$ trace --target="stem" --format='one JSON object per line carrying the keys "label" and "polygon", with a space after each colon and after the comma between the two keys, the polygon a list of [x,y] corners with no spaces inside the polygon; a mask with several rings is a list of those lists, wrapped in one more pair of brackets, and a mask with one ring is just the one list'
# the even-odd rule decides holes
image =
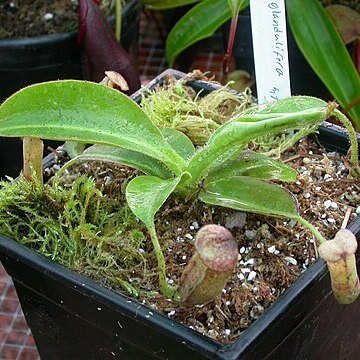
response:
{"label": "stem", "polygon": [[43,152],[43,143],[40,138],[24,137],[23,140],[23,175],[27,180],[31,181],[33,175],[35,174],[42,183],[43,181],[43,168],[42,164]]}
{"label": "stem", "polygon": [[54,184],[58,184],[60,180],[61,177],[65,171],[67,169],[80,160],[76,157],[75,157],[64,164],[54,176],[53,182]]}
{"label": "stem", "polygon": [[80,220],[80,228],[83,228],[86,223],[86,218],[87,212],[89,205],[91,197],[94,194],[88,191],[85,197],[84,205],[81,211]]}
{"label": "stem", "polygon": [[350,160],[353,167],[351,174],[355,177],[356,177],[360,176],[360,171],[358,153],[358,149],[357,134],[351,122],[343,113],[336,109],[333,111],[333,115],[340,121],[341,121],[345,128],[347,129],[349,136],[351,151],[351,156]]}
{"label": "stem", "polygon": [[270,157],[275,156],[280,159],[281,154],[298,142],[301,139],[312,133],[313,133],[317,130],[318,126],[317,125],[308,128],[304,127],[304,128],[295,133],[290,135],[284,142],[280,142],[279,146],[278,147],[267,152],[266,155]]}
{"label": "stem", "polygon": [[232,56],[234,43],[236,32],[238,20],[238,13],[236,13],[232,18],[230,28],[228,43],[227,48],[227,53],[229,56],[230,57]]}
{"label": "stem", "polygon": [[325,242],[326,241],[325,239],[317,229],[309,222],[300,216],[296,217],[294,217],[294,219],[304,226],[310,231],[312,232],[312,233],[318,241],[319,244],[321,244]]}
{"label": "stem", "polygon": [[358,72],[360,75],[360,39],[357,39],[355,44],[355,64]]}
{"label": "stem", "polygon": [[234,43],[236,32],[238,20],[238,13],[236,12],[233,16],[231,22],[229,34],[227,49],[223,62],[223,74],[225,75],[228,73],[229,69],[229,61],[232,56]]}
{"label": "stem", "polygon": [[166,266],[164,256],[159,243],[154,226],[148,226],[148,228],[156,256],[158,262],[158,266],[159,278],[160,289],[164,296],[168,298],[177,300],[179,296],[177,292],[175,287],[167,283],[166,278]]}
{"label": "stem", "polygon": [[353,108],[356,106],[360,104],[360,95],[356,97],[346,105],[347,106],[343,108],[343,112],[346,114]]}
{"label": "stem", "polygon": [[115,16],[116,21],[115,36],[118,42],[120,42],[121,36],[121,24],[122,4],[122,0],[116,0],[115,5]]}

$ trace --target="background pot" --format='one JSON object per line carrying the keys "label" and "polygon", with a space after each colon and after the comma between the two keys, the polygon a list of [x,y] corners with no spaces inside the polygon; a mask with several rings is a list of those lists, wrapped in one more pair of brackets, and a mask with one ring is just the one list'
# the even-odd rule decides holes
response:
{"label": "background pot", "polygon": [[[47,35],[37,37],[10,39],[0,39],[0,102],[22,87],[39,82],[60,79],[84,79],[84,73],[81,55],[81,50],[77,42],[77,31]],[[121,44],[128,50],[135,43],[137,43],[138,31],[138,25],[140,10],[140,4],[139,0],[129,0],[123,8],[122,21],[122,33]]]}
{"label": "background pot", "polygon": [[[231,345],[222,345],[174,321],[150,308],[100,286],[93,281],[71,271],[10,239],[0,236],[0,259],[13,280],[27,321],[30,326],[42,359],[134,359],[170,359],[174,360],[193,359],[221,359],[225,360],[242,359],[331,359],[336,360],[341,359],[354,360],[360,358],[360,348],[358,344],[359,324],[356,320],[360,315],[360,307],[358,302],[347,306],[340,305],[335,301],[331,291],[329,276],[325,262],[319,260],[306,270],[294,284],[248,329]],[[320,129],[320,140],[322,136],[328,145],[343,152],[347,151],[348,141],[342,130],[334,125],[329,124]],[[213,90],[214,86],[202,81],[193,81],[192,85],[196,90],[203,89],[207,92]],[[348,228],[360,239],[360,216]],[[152,88],[162,81],[163,74],[148,84]],[[141,90],[133,95],[133,99],[140,101]],[[45,160],[46,167],[52,160],[50,155]],[[360,249],[357,253],[358,265],[360,264]],[[178,77],[184,74],[172,71]]]}
{"label": "background pot", "polygon": [[[289,65],[291,89],[293,95],[307,95],[327,99],[329,95],[328,91],[321,81],[309,65],[299,49],[290,30],[290,26],[287,24],[287,33],[289,60]],[[253,44],[251,28],[251,20],[250,15],[239,15],[238,25],[236,32],[233,54],[236,69],[241,69],[249,72],[255,79],[255,69],[253,53]],[[222,28],[223,40],[226,49],[230,24],[226,23]],[[256,88],[255,85],[253,90],[256,97]]]}
{"label": "background pot", "polygon": [[69,32],[29,38],[8,39],[0,40],[0,82],[2,85],[0,89],[0,98],[4,99],[21,88],[30,84],[49,80],[69,78],[79,79],[83,79],[83,74],[80,49],[76,42],[77,32]]}
{"label": "background pot", "polygon": [[[26,86],[35,83],[52,80],[63,79],[84,79],[85,74],[80,47],[77,43],[77,31],[55,34],[30,38],[8,39],[0,40],[0,103],[13,93]],[[122,21],[122,33],[121,44],[136,58],[141,4],[139,0],[129,0],[123,8]],[[0,177],[7,175],[14,177],[18,175],[22,167],[22,154],[21,143],[19,139],[0,138]],[[56,147],[61,143],[46,141],[44,146]]]}

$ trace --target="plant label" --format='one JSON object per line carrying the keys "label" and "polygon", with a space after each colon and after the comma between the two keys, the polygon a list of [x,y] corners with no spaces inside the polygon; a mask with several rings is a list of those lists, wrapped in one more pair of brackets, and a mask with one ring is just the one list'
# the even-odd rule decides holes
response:
{"label": "plant label", "polygon": [[269,102],[274,101],[291,96],[288,56],[288,52],[284,0],[250,0],[251,22],[252,28],[253,46],[255,65],[257,95],[259,103]]}

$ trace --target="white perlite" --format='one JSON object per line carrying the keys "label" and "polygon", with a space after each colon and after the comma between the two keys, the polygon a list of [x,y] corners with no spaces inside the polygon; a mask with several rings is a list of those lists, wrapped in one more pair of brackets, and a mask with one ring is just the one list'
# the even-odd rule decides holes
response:
{"label": "white perlite", "polygon": [[331,200],[326,200],[325,202],[324,200],[324,205],[325,209],[327,209],[331,208],[333,210],[337,210],[338,208],[338,204],[335,202]]}
{"label": "white perlite", "polygon": [[255,271],[251,271],[248,276],[247,279],[248,281],[252,281],[256,278],[257,274]]}
{"label": "white perlite", "polygon": [[297,265],[297,260],[295,258],[288,256],[284,258],[287,263],[293,265]]}
{"label": "white perlite", "polygon": [[46,13],[44,16],[44,20],[49,21],[53,19],[54,17],[55,16],[51,13]]}
{"label": "white perlite", "polygon": [[170,311],[167,315],[169,317],[171,317],[175,315],[175,310]]}
{"label": "white perlite", "polygon": [[275,245],[272,246],[267,249],[269,253],[277,255],[278,253],[279,255],[279,250],[276,249]]}

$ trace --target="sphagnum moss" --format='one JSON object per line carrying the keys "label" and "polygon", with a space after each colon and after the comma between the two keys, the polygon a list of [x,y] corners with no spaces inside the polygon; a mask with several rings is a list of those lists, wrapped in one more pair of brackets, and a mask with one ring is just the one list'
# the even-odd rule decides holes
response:
{"label": "sphagnum moss", "polygon": [[128,208],[125,202],[118,199],[110,199],[95,187],[94,179],[84,175],[76,180],[69,186],[41,184],[40,180],[34,179],[30,182],[21,177],[16,181],[0,183],[0,233],[12,238],[63,265],[93,278],[106,285],[117,286],[121,289],[134,295],[138,295],[141,290],[141,285],[131,278],[146,278],[146,259],[141,248],[144,244],[146,238],[139,223]]}
{"label": "sphagnum moss", "polygon": [[240,95],[230,90],[227,86],[223,86],[218,89],[207,94],[196,93],[192,88],[188,87],[182,79],[178,80],[172,79],[167,86],[151,91],[147,91],[143,97],[141,102],[141,106],[150,118],[154,124],[161,128],[168,127],[175,129],[182,132],[190,138],[194,145],[201,145],[205,144],[213,132],[233,116],[254,105],[252,96],[249,91]]}

